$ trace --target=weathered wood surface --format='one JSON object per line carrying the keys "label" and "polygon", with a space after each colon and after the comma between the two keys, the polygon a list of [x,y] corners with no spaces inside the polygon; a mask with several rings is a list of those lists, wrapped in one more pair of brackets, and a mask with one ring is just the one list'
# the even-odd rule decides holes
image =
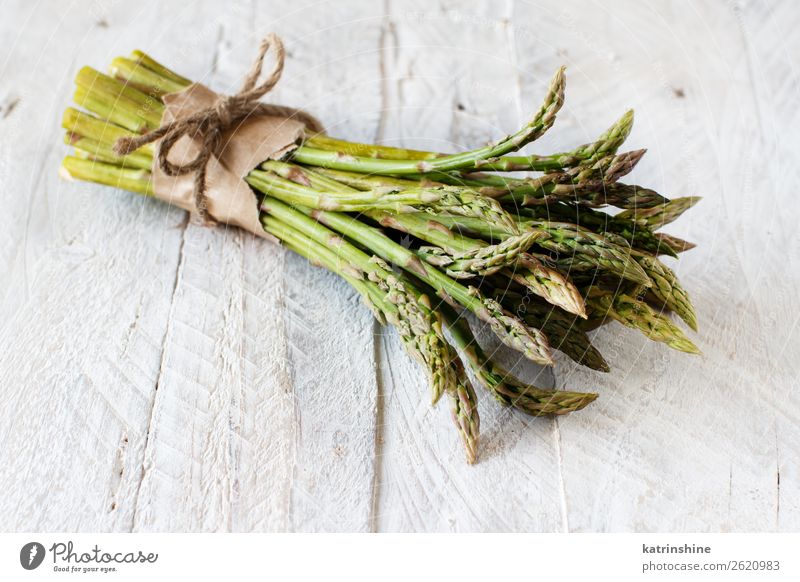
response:
{"label": "weathered wood surface", "polygon": [[[800,134],[798,69],[800,9],[793,2],[607,3],[413,1],[293,2],[288,12],[272,2],[213,3],[206,0],[172,6],[149,0],[133,3],[6,2],[0,32],[0,486],[0,531],[797,531],[800,527],[800,344],[797,340],[800,239],[797,234]],[[401,350],[396,333],[379,329],[346,284],[278,247],[232,230],[207,230],[189,223],[184,213],[108,188],[59,181],[55,172],[63,153],[59,114],[71,97],[73,74],[82,63],[102,68],[113,56],[141,47],[188,75],[225,91],[236,88],[261,34],[272,29],[284,35],[291,57],[275,99],[314,110],[336,136],[440,149],[475,145],[514,129],[535,107],[554,68],[568,65],[567,103],[554,130],[542,140],[542,149],[560,149],[591,139],[629,106],[638,112],[631,145],[650,148],[634,177],[671,195],[701,194],[705,200],[670,230],[700,244],[677,264],[699,312],[701,359],[668,351],[614,325],[595,336],[615,371],[601,376],[561,361],[554,376],[520,364],[519,371],[544,385],[599,390],[602,398],[585,412],[557,420],[529,420],[482,399],[482,460],[466,467],[444,403],[431,409],[422,374]]]}

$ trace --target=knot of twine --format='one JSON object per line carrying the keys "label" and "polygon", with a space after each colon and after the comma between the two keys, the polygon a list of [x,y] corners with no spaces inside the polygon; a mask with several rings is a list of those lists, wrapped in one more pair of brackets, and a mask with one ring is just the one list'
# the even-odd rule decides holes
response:
{"label": "knot of twine", "polygon": [[[273,89],[282,75],[285,58],[285,49],[279,37],[271,33],[261,41],[258,55],[251,67],[239,92],[233,95],[220,97],[215,104],[186,117],[167,123],[156,129],[140,136],[128,136],[119,138],[114,145],[114,151],[119,155],[126,155],[147,144],[161,139],[157,160],[158,165],[166,175],[174,177],[194,173],[194,187],[195,207],[203,222],[211,223],[206,194],[206,167],[212,156],[219,156],[224,149],[223,135],[227,130],[252,116],[272,116],[296,119],[313,132],[323,132],[322,126],[313,116],[299,109],[260,102],[259,99]],[[182,136],[197,137],[202,141],[200,151],[194,159],[186,163],[176,164],[169,161],[168,154]],[[272,71],[260,85],[256,85],[261,74],[264,58],[271,47],[275,51],[275,65]]]}

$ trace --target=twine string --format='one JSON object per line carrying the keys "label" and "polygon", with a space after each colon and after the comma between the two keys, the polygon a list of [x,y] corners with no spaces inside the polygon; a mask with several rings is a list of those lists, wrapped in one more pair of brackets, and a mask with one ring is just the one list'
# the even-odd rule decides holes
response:
{"label": "twine string", "polygon": [[[314,117],[302,110],[290,107],[260,102],[259,100],[276,86],[282,75],[285,61],[285,49],[278,35],[271,33],[261,41],[258,54],[246,76],[240,92],[227,96],[222,96],[211,106],[186,117],[169,122],[144,135],[120,137],[114,144],[114,151],[119,155],[126,155],[149,143],[161,140],[157,158],[158,165],[166,175],[173,177],[194,173],[194,205],[200,218],[207,223],[214,222],[209,215],[206,191],[206,176],[207,166],[213,155],[219,157],[225,145],[223,138],[226,131],[253,116],[273,116],[294,119],[304,124],[313,133],[324,131],[321,125]],[[200,150],[193,160],[180,164],[171,163],[167,157],[175,144],[184,136],[200,140]],[[264,58],[271,48],[274,52],[275,63],[271,72],[261,83],[257,84],[262,72]]]}

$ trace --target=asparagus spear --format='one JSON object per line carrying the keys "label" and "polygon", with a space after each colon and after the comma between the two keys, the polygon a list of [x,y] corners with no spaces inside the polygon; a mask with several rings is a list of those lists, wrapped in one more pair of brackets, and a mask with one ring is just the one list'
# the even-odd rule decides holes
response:
{"label": "asparagus spear", "polygon": [[526,223],[529,228],[543,231],[549,234],[550,238],[537,241],[537,245],[554,252],[567,255],[574,253],[579,255],[580,259],[647,287],[652,284],[646,274],[636,262],[631,259],[630,250],[608,241],[604,237],[571,224],[546,221],[533,221]]}
{"label": "asparagus spear", "polygon": [[[616,155],[611,155],[557,172],[551,172],[539,178],[513,179],[496,176],[476,175],[472,174],[468,177],[445,172],[439,172],[401,177],[374,174],[366,175],[355,172],[319,167],[316,171],[356,189],[369,190],[378,187],[409,189],[419,187],[420,181],[439,188],[445,184],[458,189],[468,188],[488,197],[497,198],[507,204],[522,205],[535,205],[558,199],[579,200],[596,205],[605,205],[604,185],[612,183],[633,169],[644,153],[643,149]],[[644,203],[650,201],[649,194]]]}
{"label": "asparagus spear", "polygon": [[508,190],[508,194],[499,199],[504,203],[524,206],[545,204],[549,201],[563,199],[598,206],[616,203],[616,199],[607,197],[605,189],[634,168],[646,150],[637,150],[617,155],[611,155],[576,166],[560,172],[550,172],[539,178],[531,178],[517,183],[509,183],[497,192]]}
{"label": "asparagus spear", "polygon": [[[603,269],[645,286],[651,286],[648,277],[637,263],[631,258],[630,248],[623,246],[617,242],[611,242],[603,235],[595,233],[574,224],[548,220],[532,220],[522,219],[520,225],[524,231],[529,230],[545,233],[548,237],[536,240],[535,245],[549,251],[565,257],[573,263],[583,263],[585,267]],[[443,216],[431,216],[431,219],[451,229],[458,229],[490,239],[503,240],[509,235],[487,225],[482,221],[467,217]]]}
{"label": "asparagus spear", "polygon": [[293,152],[293,159],[301,163],[344,170],[350,170],[362,173],[375,173],[396,175],[432,172],[444,172],[473,167],[476,161],[494,158],[517,150],[543,135],[553,124],[557,113],[563,104],[565,80],[564,69],[560,68],[552,79],[543,105],[530,121],[516,133],[502,139],[496,143],[474,150],[427,160],[385,160],[344,155],[334,152],[303,147]]}
{"label": "asparagus spear", "polygon": [[692,330],[697,331],[697,324],[695,312],[687,293],[683,288],[674,272],[655,257],[641,253],[636,255],[636,260],[646,273],[653,283],[649,290],[653,295],[680,316]]}
{"label": "asparagus spear", "polygon": [[614,183],[606,186],[603,192],[604,203],[615,207],[624,209],[649,208],[668,203],[667,199],[653,190],[639,186],[619,183]]}
{"label": "asparagus spear", "polygon": [[439,247],[421,247],[417,253],[431,264],[444,269],[447,274],[456,279],[468,279],[480,275],[485,276],[499,271],[505,267],[516,264],[520,256],[538,239],[543,237],[543,233],[531,231],[520,235],[508,238],[500,244],[477,247],[469,251],[453,254]]}
{"label": "asparagus spear", "polygon": [[696,246],[696,244],[665,233],[654,233],[654,236],[658,239],[662,246],[661,248],[668,247],[675,257],[679,253],[690,250]]}
{"label": "asparagus spear", "polygon": [[135,51],[131,58],[117,57],[112,60],[109,71],[113,77],[125,80],[127,83],[159,96],[167,93],[181,91],[190,85],[192,82],[174,73],[162,66],[140,51]]}
{"label": "asparagus spear", "polygon": [[364,192],[357,191],[349,192],[335,191],[321,192],[308,188],[269,172],[254,170],[245,179],[254,187],[273,192],[287,202],[321,210],[349,212],[360,212],[374,209],[391,210],[397,213],[417,212],[421,207],[432,213],[447,212],[451,214],[478,217],[512,234],[518,233],[516,222],[505,212],[497,202],[465,189],[457,192],[451,189],[431,188],[416,188],[397,191],[380,189]]}
{"label": "asparagus spear", "polygon": [[529,171],[548,171],[565,169],[583,161],[589,160],[615,153],[627,138],[632,128],[634,117],[634,110],[629,110],[594,142],[580,146],[571,152],[546,156],[535,155],[515,157],[507,156],[496,161],[480,164],[479,169],[486,171],[512,171],[516,170]]}
{"label": "asparagus spear", "polygon": [[587,306],[591,308],[595,316],[602,317],[607,316],[629,327],[639,330],[651,340],[661,342],[676,350],[694,354],[700,354],[699,349],[685,335],[681,330],[666,318],[660,315],[644,302],[621,292],[613,293],[597,290],[591,290],[587,297]]}
{"label": "asparagus spear", "polygon": [[525,217],[573,223],[598,234],[613,233],[623,237],[631,247],[651,253],[660,253],[677,256],[674,251],[660,240],[650,228],[638,224],[632,220],[621,216],[622,213],[613,216],[587,207],[561,201],[557,201],[542,205],[518,209],[517,212]]}
{"label": "asparagus spear", "polygon": [[[159,81],[170,81],[175,84],[174,90],[179,90],[187,87],[193,83],[190,80],[185,78],[164,66],[153,59],[146,54],[139,50],[134,50],[130,55],[129,60],[135,63],[137,67],[142,67],[159,76]],[[114,75],[115,66],[112,61],[111,71]]]}
{"label": "asparagus spear", "polygon": [[[369,275],[370,280],[378,284],[379,288],[386,291],[388,299],[397,306],[400,317],[398,327],[401,337],[409,352],[429,367],[430,371],[432,392],[432,404],[436,404],[443,393],[457,393],[464,392],[457,366],[457,357],[445,339],[442,328],[441,314],[432,309],[428,296],[403,283],[394,275],[381,276],[374,270]],[[376,258],[372,260],[382,264],[384,272],[389,272],[388,267]]]}
{"label": "asparagus spear", "polygon": [[[587,160],[615,153],[630,133],[633,122],[633,111],[629,110],[595,141],[578,147],[569,152],[548,155],[504,156],[494,160],[478,160],[473,167],[486,171],[552,171],[566,169]],[[339,152],[348,155],[393,160],[428,160],[443,157],[447,154],[368,144],[362,144],[340,140],[321,135],[310,137],[305,143],[309,148]]]}
{"label": "asparagus spear", "polygon": [[422,185],[442,186],[442,183],[429,180],[427,181],[412,179],[407,176],[403,178],[376,174],[365,174],[322,167],[302,166],[292,163],[268,161],[261,165],[264,169],[269,170],[285,178],[320,189],[332,189],[338,191],[368,191],[377,188],[415,188]]}
{"label": "asparagus spear", "polygon": [[439,153],[403,148],[392,147],[383,145],[358,143],[335,138],[320,134],[309,137],[304,144],[314,149],[339,152],[348,155],[381,159],[402,160],[422,160],[431,159],[448,155]]}
{"label": "asparagus spear", "polygon": [[113,164],[84,159],[72,156],[66,156],[62,163],[60,173],[63,178],[72,180],[74,179],[95,182],[150,196],[153,195],[150,172],[145,170],[124,168]]}
{"label": "asparagus spear", "polygon": [[569,277],[555,269],[549,267],[531,254],[522,253],[517,262],[517,268],[507,268],[502,271],[503,275],[526,288],[553,305],[563,309],[582,318],[586,318],[586,313],[584,300],[574,283]]}
{"label": "asparagus spear", "polygon": [[459,380],[456,389],[448,392],[451,414],[454,423],[464,446],[468,464],[474,464],[477,460],[480,423],[477,406],[477,397],[471,385],[463,372],[463,365],[459,360],[455,360],[458,372],[457,376]]}
{"label": "asparagus spear", "polygon": [[546,390],[524,383],[516,378],[485,354],[472,333],[466,320],[458,316],[449,306],[442,309],[446,324],[456,347],[460,350],[466,363],[484,387],[493,394],[498,401],[507,406],[512,406],[525,413],[534,416],[550,414],[561,415],[582,409],[597,398],[598,394]]}
{"label": "asparagus spear", "polygon": [[149,171],[152,166],[152,160],[148,155],[135,152],[128,155],[120,156],[107,146],[101,142],[89,138],[85,138],[75,134],[68,134],[65,134],[65,143],[74,147],[78,150],[82,151],[89,155],[94,159],[109,163],[118,164],[124,167],[133,168]]}
{"label": "asparagus spear", "polygon": [[692,197],[684,197],[671,199],[662,205],[655,206],[651,208],[645,208],[639,207],[621,212],[616,216],[619,218],[632,220],[637,224],[651,229],[656,230],[680,217],[685,211],[692,207],[702,199],[699,197],[694,196]]}
{"label": "asparagus spear", "polygon": [[577,363],[598,371],[609,372],[610,368],[601,354],[591,342],[581,326],[581,320],[570,314],[536,300],[536,298],[518,294],[502,288],[496,291],[496,297],[511,311],[516,314],[529,324],[542,329],[549,338],[554,349],[561,351]]}

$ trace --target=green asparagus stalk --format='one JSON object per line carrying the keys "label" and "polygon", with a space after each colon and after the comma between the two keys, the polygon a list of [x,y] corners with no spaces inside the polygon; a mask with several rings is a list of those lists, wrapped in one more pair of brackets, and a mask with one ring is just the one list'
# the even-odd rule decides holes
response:
{"label": "green asparagus stalk", "polygon": [[109,69],[111,76],[120,79],[133,86],[158,96],[168,93],[180,91],[188,87],[192,82],[167,69],[140,51],[135,51],[131,58],[119,57],[113,59]]}
{"label": "green asparagus stalk", "polygon": [[111,164],[92,160],[83,159],[72,156],[67,156],[62,163],[60,174],[63,179],[89,181],[107,185],[142,194],[152,196],[153,192],[150,172],[145,170],[125,168]]}
{"label": "green asparagus stalk", "polygon": [[367,192],[321,192],[308,188],[269,172],[254,170],[245,178],[254,188],[271,191],[288,203],[323,210],[346,212],[363,212],[373,209],[390,210],[396,213],[418,212],[421,207],[432,213],[446,212],[457,215],[480,218],[512,234],[518,233],[517,224],[502,208],[496,201],[466,190],[455,192],[451,189],[431,188],[420,188],[401,190],[374,190]]}
{"label": "green asparagus stalk", "polygon": [[528,186],[524,188],[519,182],[509,183],[503,188],[497,189],[498,193],[508,189],[509,193],[501,198],[504,203],[523,206],[538,205],[557,200],[577,201],[594,206],[613,205],[619,201],[613,197],[609,198],[606,194],[606,188],[633,169],[644,154],[646,150],[637,150],[617,155],[611,155],[573,167],[563,171],[548,173],[539,178],[532,178],[522,181]]}
{"label": "green asparagus stalk", "polygon": [[303,147],[294,152],[293,159],[300,163],[370,174],[374,173],[395,175],[453,171],[472,167],[477,161],[495,158],[519,149],[543,135],[553,125],[557,113],[563,104],[565,80],[564,69],[560,68],[552,79],[543,105],[531,120],[519,131],[493,144],[478,149],[428,160],[386,160],[345,155],[335,152]]}
{"label": "green asparagus stalk", "polygon": [[702,199],[699,196],[674,198],[661,205],[650,208],[637,207],[630,210],[625,210],[617,215],[618,218],[627,219],[631,220],[641,226],[656,230],[672,222],[678,218],[686,211],[692,207]]}
{"label": "green asparagus stalk", "polygon": [[149,171],[152,166],[152,158],[148,155],[137,152],[128,155],[120,156],[107,146],[101,142],[90,138],[85,138],[75,134],[65,134],[65,143],[72,146],[78,150],[82,151],[99,161],[120,165],[129,168],[136,168],[150,172]]}
{"label": "green asparagus stalk", "polygon": [[514,407],[523,412],[532,416],[539,416],[551,414],[561,415],[582,409],[597,398],[598,394],[546,390],[523,383],[487,356],[483,351],[472,333],[466,320],[458,316],[449,306],[442,309],[446,324],[455,345],[464,356],[464,360],[480,383],[495,396],[498,401],[505,405]]}
{"label": "green asparagus stalk", "polygon": [[477,405],[477,397],[463,370],[463,365],[459,360],[455,360],[457,364],[457,375],[459,379],[456,389],[448,392],[452,419],[457,429],[466,453],[468,464],[474,464],[477,460],[480,423]]}
{"label": "green asparagus stalk", "polygon": [[552,305],[559,307],[570,313],[586,319],[586,313],[584,300],[574,283],[568,276],[546,265],[531,254],[523,253],[519,258],[515,268],[508,267],[501,272],[506,278],[523,286]]}
{"label": "green asparagus stalk", "polygon": [[[486,171],[540,171],[547,172],[561,170],[575,166],[584,161],[615,153],[628,136],[633,125],[633,110],[627,112],[594,142],[582,145],[572,151],[550,155],[504,156],[495,160],[485,159],[477,161],[474,167]],[[340,152],[346,155],[391,160],[428,160],[443,157],[447,154],[368,144],[360,144],[318,135],[307,140],[306,145],[313,149]]]}
{"label": "green asparagus stalk", "polygon": [[369,175],[320,167],[301,166],[296,164],[276,161],[267,161],[260,166],[264,169],[271,171],[287,179],[321,190],[349,192],[358,191],[368,191],[383,188],[392,188],[401,189],[416,188],[421,185],[432,186],[443,186],[442,183],[431,181],[421,181],[413,179],[373,174]]}
{"label": "green asparagus stalk", "polygon": [[562,223],[547,221],[533,221],[526,223],[529,228],[548,233],[551,237],[537,241],[537,245],[553,252],[568,255],[572,253],[577,254],[581,259],[608,271],[647,287],[651,285],[649,278],[639,265],[630,257],[630,250],[608,241],[603,237],[592,232],[568,223]]}
{"label": "green asparagus stalk", "polygon": [[515,157],[507,156],[495,161],[480,163],[478,167],[483,171],[546,171],[562,170],[586,161],[615,153],[629,135],[634,121],[634,110],[629,110],[595,141],[581,146],[570,152],[545,156],[535,155]]}
{"label": "green asparagus stalk", "polygon": [[602,193],[604,204],[614,206],[618,208],[627,209],[650,208],[665,204],[669,201],[666,198],[651,189],[644,188],[640,186],[617,183],[606,185]]}
{"label": "green asparagus stalk", "polygon": [[422,247],[416,252],[429,263],[444,269],[447,274],[456,279],[469,279],[479,275],[484,276],[495,273],[508,266],[516,264],[521,254],[538,239],[544,237],[542,233],[530,231],[517,236],[508,238],[500,244],[481,247],[473,250],[453,255],[439,247]]}
{"label": "green asparagus stalk", "polygon": [[505,307],[531,325],[543,330],[550,340],[553,348],[565,354],[577,363],[601,372],[609,372],[610,368],[601,354],[591,342],[582,327],[581,321],[573,314],[567,313],[542,302],[533,297],[516,293],[502,288],[496,291],[496,298],[502,302]]}
{"label": "green asparagus stalk", "polygon": [[622,213],[613,216],[584,206],[557,201],[548,204],[518,209],[518,213],[528,218],[551,220],[556,220],[575,224],[599,234],[613,233],[622,237],[632,248],[654,254],[664,254],[677,257],[673,249],[662,242],[650,228],[638,224],[632,220],[621,216]]}
{"label": "green asparagus stalk", "polygon": [[696,244],[665,233],[654,233],[654,236],[658,239],[661,244],[661,248],[667,247],[671,250],[673,255],[675,256],[679,253],[690,250],[696,246]]}
{"label": "green asparagus stalk", "polygon": [[[318,172],[359,190],[370,190],[376,188],[409,189],[418,188],[421,181],[429,187],[442,188],[444,184],[459,189],[468,188],[485,196],[501,199],[504,203],[521,206],[540,204],[557,199],[579,200],[596,205],[605,205],[604,186],[614,182],[633,169],[644,153],[643,149],[616,155],[611,155],[557,172],[551,172],[539,178],[517,179],[503,178],[498,176],[472,175],[468,177],[441,172],[422,175],[410,175],[403,178],[373,174],[369,175],[327,168],[317,168]],[[650,201],[649,195],[645,203]]]}
{"label": "green asparagus stalk", "polygon": [[695,311],[687,293],[681,285],[675,273],[655,257],[641,253],[637,253],[636,260],[646,273],[653,284],[649,290],[653,295],[681,317],[691,329],[697,331],[697,324]]}
{"label": "green asparagus stalk", "polygon": [[602,317],[607,316],[629,327],[639,330],[651,340],[664,343],[675,350],[695,354],[701,353],[695,344],[689,340],[681,330],[666,318],[660,315],[644,302],[623,293],[615,293],[592,290],[587,297],[587,305],[596,317]]}
{"label": "green asparagus stalk", "polygon": [[[386,293],[386,297],[398,308],[399,317],[396,323],[402,340],[411,354],[428,367],[431,383],[431,404],[436,404],[443,393],[458,393],[464,389],[460,384],[460,375],[456,366],[457,357],[443,336],[441,316],[438,312],[432,309],[429,298],[423,294],[408,287],[394,275],[381,276],[374,270],[368,277],[380,287]],[[389,266],[383,265],[387,272]],[[376,263],[381,261],[373,259]]]}

